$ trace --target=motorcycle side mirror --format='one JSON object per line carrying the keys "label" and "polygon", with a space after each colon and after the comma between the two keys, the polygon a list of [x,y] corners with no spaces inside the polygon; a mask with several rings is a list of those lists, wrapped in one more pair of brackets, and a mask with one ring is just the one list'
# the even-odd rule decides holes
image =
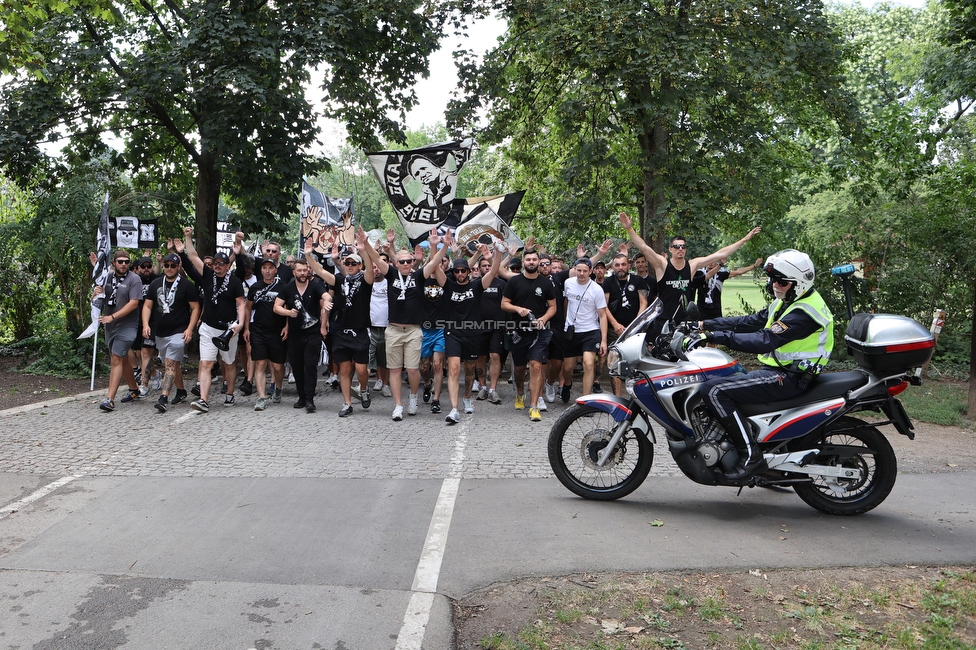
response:
{"label": "motorcycle side mirror", "polygon": [[700,310],[695,302],[689,302],[686,308],[686,320],[689,321],[697,322],[701,320],[700,315]]}

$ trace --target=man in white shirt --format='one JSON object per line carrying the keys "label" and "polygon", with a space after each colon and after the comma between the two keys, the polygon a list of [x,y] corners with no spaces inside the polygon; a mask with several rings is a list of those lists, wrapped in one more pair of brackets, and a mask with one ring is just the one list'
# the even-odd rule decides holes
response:
{"label": "man in white shirt", "polygon": [[572,374],[577,358],[582,356],[583,366],[583,395],[588,394],[592,391],[595,374],[596,359],[606,354],[608,325],[606,297],[602,287],[591,278],[592,264],[590,258],[582,257],[575,262],[576,277],[574,282],[572,278],[567,280],[564,286],[565,306],[565,358],[563,364],[563,387],[570,387],[572,383]]}

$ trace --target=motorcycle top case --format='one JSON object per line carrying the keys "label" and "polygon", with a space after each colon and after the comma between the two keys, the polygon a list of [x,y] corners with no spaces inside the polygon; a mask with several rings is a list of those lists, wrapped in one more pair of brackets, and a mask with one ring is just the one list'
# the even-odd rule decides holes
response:
{"label": "motorcycle top case", "polygon": [[906,373],[912,369],[921,366],[928,361],[934,351],[935,343],[933,335],[922,325],[913,319],[899,315],[859,313],[852,318],[847,329],[845,337],[848,351],[858,365],[876,374],[887,375]]}

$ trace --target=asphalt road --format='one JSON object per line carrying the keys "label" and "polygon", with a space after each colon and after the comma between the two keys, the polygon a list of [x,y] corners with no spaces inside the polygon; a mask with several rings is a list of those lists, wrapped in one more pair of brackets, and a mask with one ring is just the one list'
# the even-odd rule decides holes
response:
{"label": "asphalt road", "polygon": [[489,584],[519,577],[586,571],[795,567],[975,562],[976,554],[976,473],[901,474],[887,502],[864,517],[842,518],[820,515],[786,490],[744,490],[701,487],[678,475],[667,454],[656,456],[651,478],[626,500],[601,504],[576,498],[553,479],[544,452],[548,430],[563,405],[553,405],[540,424],[512,408],[512,387],[502,386],[504,405],[476,402],[476,412],[452,427],[423,407],[417,416],[391,421],[392,399],[375,396],[371,410],[339,420],[337,397],[322,389],[316,415],[290,408],[294,396],[260,414],[252,411],[253,398],[197,416],[185,404],[159,415],[148,402],[123,405],[114,414],[99,413],[95,396],[0,414],[0,648],[185,648],[377,650],[444,649],[452,647],[451,599]]}

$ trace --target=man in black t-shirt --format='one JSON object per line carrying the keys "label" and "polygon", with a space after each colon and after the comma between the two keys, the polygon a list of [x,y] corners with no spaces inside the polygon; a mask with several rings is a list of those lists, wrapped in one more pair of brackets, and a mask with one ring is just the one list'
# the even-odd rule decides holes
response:
{"label": "man in black t-shirt", "polygon": [[[158,390],[159,386],[153,361],[156,354],[156,343],[152,336],[146,337],[142,334],[148,322],[142,319],[144,302],[151,283],[158,277],[154,271],[154,267],[152,259],[146,255],[137,260],[133,269],[142,283],[143,294],[138,310],[140,314],[140,320],[137,335],[131,347],[132,354],[138,356],[138,365],[140,369],[137,374],[140,386],[140,398],[148,395],[151,387]],[[156,386],[151,386],[154,375],[157,380]]]}
{"label": "man in black t-shirt", "polygon": [[[420,374],[419,370],[422,340],[422,304],[425,279],[429,277],[446,253],[450,242],[450,236],[447,232],[442,239],[434,228],[429,239],[431,250],[435,251],[422,269],[412,270],[416,258],[407,250],[396,251],[395,266],[386,263],[371,245],[364,250],[388,282],[389,322],[386,333],[387,362],[390,372],[390,385],[395,403],[392,419],[399,422],[403,417],[402,382],[401,370],[406,368],[410,389],[410,397],[407,413],[414,416],[417,411],[417,394],[420,384]],[[444,246],[437,247],[443,240]]]}
{"label": "man in black t-shirt", "polygon": [[274,313],[289,318],[287,339],[288,355],[292,369],[299,398],[292,407],[298,409],[304,407],[307,413],[314,413],[316,409],[314,398],[317,385],[318,367],[323,341],[328,332],[328,313],[332,304],[325,285],[317,280],[311,281],[313,277],[306,260],[297,260],[294,269],[294,280],[286,285],[275,300]]}
{"label": "man in black t-shirt", "polygon": [[510,332],[512,358],[515,369],[515,382],[517,391],[515,407],[519,411],[525,408],[525,397],[524,385],[526,364],[529,364],[530,406],[529,411],[531,421],[541,421],[541,413],[536,405],[543,391],[544,375],[543,367],[548,359],[548,348],[552,333],[549,327],[549,322],[556,312],[556,300],[555,291],[550,280],[539,275],[539,253],[527,250],[522,258],[523,274],[511,277],[504,292],[501,306],[504,311],[518,315],[515,329]]}
{"label": "man in black t-shirt", "polygon": [[[609,330],[607,342],[612,343],[637,316],[647,308],[649,291],[646,282],[638,275],[630,273],[630,261],[625,253],[618,253],[613,259],[612,264],[613,274],[604,278],[603,286],[607,297],[607,313]],[[614,377],[613,382],[615,395],[622,395],[622,382]],[[603,367],[602,363],[597,370],[596,381],[600,381]]]}
{"label": "man in black t-shirt", "polygon": [[164,364],[164,375],[161,381],[161,394],[154,406],[161,414],[168,410],[170,392],[175,385],[176,391],[172,404],[177,404],[185,400],[187,395],[184,385],[181,366],[185,347],[191,340],[201,313],[198,290],[187,279],[181,276],[181,259],[179,255],[170,253],[163,260],[163,276],[156,278],[148,287],[142,311],[143,330],[142,335],[145,339],[154,338],[160,356]]}
{"label": "man in black t-shirt", "polygon": [[[448,366],[448,390],[452,408],[446,419],[449,424],[460,422],[459,401],[459,378],[462,359],[464,364],[465,384],[463,407],[465,413],[473,413],[472,389],[475,377],[475,369],[484,333],[484,326],[481,311],[481,301],[484,289],[490,285],[500,265],[500,254],[495,254],[487,274],[473,282],[469,280],[470,269],[467,261],[462,259],[455,260],[452,271],[453,278],[443,278],[445,291],[445,343]],[[487,245],[479,243],[478,247],[483,257],[487,252]],[[439,280],[443,272],[438,268]]]}
{"label": "man in black t-shirt", "polygon": [[[331,273],[315,260],[313,253],[315,243],[310,237],[306,242],[306,257],[312,270],[333,292],[329,329],[332,339],[332,360],[338,364],[340,386],[343,397],[343,404],[338,414],[340,418],[353,414],[352,399],[352,380],[354,371],[360,382],[359,400],[363,409],[368,409],[371,404],[369,385],[369,346],[370,308],[374,278],[372,262],[366,268],[361,254],[350,252],[341,257],[339,276]],[[363,251],[369,244],[364,230],[360,227],[355,236],[357,250]],[[333,246],[334,259],[339,256],[338,241]]]}
{"label": "man in black t-shirt", "polygon": [[247,297],[244,339],[250,345],[251,357],[255,364],[254,377],[258,394],[254,409],[261,412],[267,408],[266,366],[270,365],[273,388],[272,403],[280,403],[287,349],[285,342],[288,335],[288,323],[286,317],[275,313],[274,308],[275,302],[286,283],[277,275],[277,269],[272,259],[259,260],[259,269],[260,279],[250,287]]}
{"label": "man in black t-shirt", "polygon": [[[198,373],[198,381],[200,385],[200,398],[192,403],[191,407],[200,412],[209,412],[208,398],[211,382],[211,373],[214,363],[220,358],[224,379],[228,387],[224,402],[224,406],[234,406],[233,390],[236,374],[236,356],[238,340],[245,323],[245,301],[243,283],[231,273],[229,257],[225,253],[219,252],[213,256],[213,269],[206,266],[192,243],[193,229],[187,226],[184,230],[186,255],[201,280],[199,287],[202,297],[203,307],[199,331],[200,343],[200,361]],[[219,349],[213,339],[228,334],[227,350]]]}
{"label": "man in black t-shirt", "polygon": [[[502,403],[497,389],[501,368],[508,354],[503,343],[509,326],[510,316],[501,310],[501,301],[507,281],[496,275],[482,293],[481,306],[481,316],[487,329],[482,339],[481,357],[487,357],[487,377],[483,376],[488,391],[484,397],[479,394],[477,399],[485,399],[494,404]],[[490,272],[494,261],[494,257],[490,259],[480,259],[479,264],[482,278]],[[501,253],[494,253],[495,257],[499,257],[499,264],[501,259]]]}

